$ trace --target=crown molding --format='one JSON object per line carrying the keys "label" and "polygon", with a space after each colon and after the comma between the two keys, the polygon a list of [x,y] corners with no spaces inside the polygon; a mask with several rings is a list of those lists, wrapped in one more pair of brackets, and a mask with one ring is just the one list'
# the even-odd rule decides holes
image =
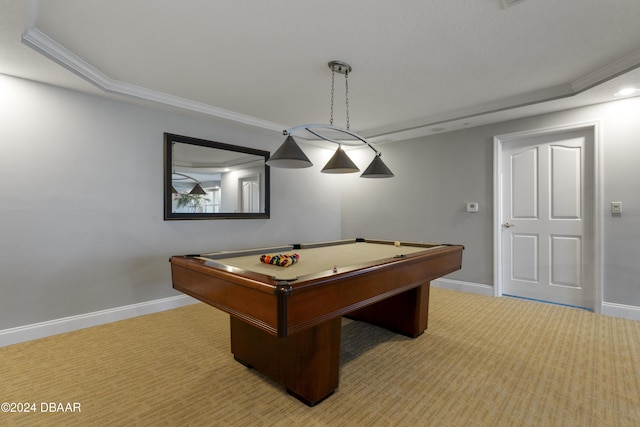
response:
{"label": "crown molding", "polygon": [[403,135],[403,139],[415,137],[432,133],[428,128],[457,121],[461,121],[513,109],[550,101],[556,100],[574,95],[570,84],[563,84],[491,102],[479,104],[471,107],[423,118],[386,127],[382,127],[368,130],[363,135],[374,140],[387,138],[392,135],[396,136]]}
{"label": "crown molding", "polygon": [[614,78],[640,67],[640,49],[639,49],[587,74],[571,82],[571,86],[573,91],[572,95],[574,95],[594,87]]}
{"label": "crown molding", "polygon": [[27,28],[22,35],[22,42],[65,68],[106,92],[128,96],[143,100],[166,105],[189,111],[203,114],[228,121],[281,133],[286,126],[239,113],[186,99],[113,79],[94,67],[36,28]]}
{"label": "crown molding", "polygon": [[376,141],[388,139],[404,139],[413,138],[431,133],[429,128],[458,121],[462,121],[505,111],[566,98],[572,97],[640,67],[640,49],[584,75],[576,80],[563,84],[503,99],[493,102],[480,104],[472,107],[402,123],[390,126],[371,129],[361,133],[366,137]]}
{"label": "crown molding", "polygon": [[[623,57],[567,83],[503,99],[437,115],[424,117],[419,119],[360,131],[362,135],[377,144],[418,137],[434,133],[431,128],[486,116],[505,111],[575,96],[607,81],[640,67],[640,49],[630,53]],[[25,4],[25,21],[26,27],[22,35],[22,42],[105,92],[132,97],[141,100],[177,108],[181,110],[198,113],[240,125],[281,133],[287,126],[198,102],[113,79],[88,63],[35,27],[35,23],[38,10],[38,1],[28,0]]]}

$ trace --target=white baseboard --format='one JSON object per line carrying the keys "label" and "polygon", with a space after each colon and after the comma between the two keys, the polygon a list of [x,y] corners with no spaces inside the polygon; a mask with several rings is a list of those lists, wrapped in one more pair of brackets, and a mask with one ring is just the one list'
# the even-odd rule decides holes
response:
{"label": "white baseboard", "polygon": [[618,317],[623,318],[634,320],[640,320],[640,307],[620,304],[615,303],[603,302],[602,305],[602,314],[614,317]]}
{"label": "white baseboard", "polygon": [[[469,282],[460,281],[442,278],[430,282],[433,286],[447,289],[467,292],[489,296],[494,296],[494,290],[493,286]],[[640,307],[607,302],[603,302],[601,314],[609,316],[634,320],[640,320]]]}
{"label": "white baseboard", "polygon": [[489,296],[494,296],[494,287],[490,285],[455,280],[443,278],[438,279],[434,280],[430,283],[436,287],[478,294]]}
{"label": "white baseboard", "polygon": [[162,311],[197,303],[197,300],[186,295],[171,297],[110,309],[74,316],[28,325],[8,329],[0,330],[0,347],[81,329]]}
{"label": "white baseboard", "polygon": [[[186,295],[181,295],[157,300],[120,307],[28,325],[8,329],[0,330],[0,347],[99,325],[180,307],[200,302]],[[494,296],[493,286],[482,284],[441,278],[431,281],[432,286],[448,289],[467,292],[489,296]],[[636,320],[640,320],[640,307],[620,304],[603,302],[602,307],[602,314],[610,316]]]}

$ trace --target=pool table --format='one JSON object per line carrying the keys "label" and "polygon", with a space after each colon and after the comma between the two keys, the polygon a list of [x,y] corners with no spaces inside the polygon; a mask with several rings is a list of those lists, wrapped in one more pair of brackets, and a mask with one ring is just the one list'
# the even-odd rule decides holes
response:
{"label": "pool table", "polygon": [[[341,327],[341,316],[369,322],[410,337],[417,337],[427,329],[430,281],[461,268],[463,246],[376,240],[358,238],[331,242],[288,245],[240,251],[227,251],[194,255],[174,256],[170,258],[174,288],[230,314],[231,351],[238,362],[258,370],[285,387],[289,393],[308,405],[313,406],[332,394],[338,388]],[[286,267],[261,262],[261,255],[279,255],[298,254],[298,261]]]}

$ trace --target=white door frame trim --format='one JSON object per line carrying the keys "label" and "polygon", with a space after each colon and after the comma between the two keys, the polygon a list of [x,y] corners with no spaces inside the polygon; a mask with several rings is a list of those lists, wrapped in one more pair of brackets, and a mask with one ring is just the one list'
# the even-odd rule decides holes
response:
{"label": "white door frame trim", "polygon": [[601,235],[603,227],[600,207],[603,206],[601,196],[602,170],[600,164],[601,153],[600,148],[600,123],[596,121],[536,129],[514,133],[494,136],[494,166],[493,170],[494,182],[494,212],[493,216],[494,238],[494,295],[499,297],[503,295],[502,270],[502,241],[501,237],[502,211],[502,185],[501,172],[503,167],[501,157],[502,150],[505,143],[532,137],[577,130],[584,130],[592,132],[594,148],[593,165],[593,185],[594,193],[592,210],[593,220],[593,227],[591,231],[594,241],[593,263],[594,291],[594,310],[597,314],[602,312],[603,296],[602,240]]}

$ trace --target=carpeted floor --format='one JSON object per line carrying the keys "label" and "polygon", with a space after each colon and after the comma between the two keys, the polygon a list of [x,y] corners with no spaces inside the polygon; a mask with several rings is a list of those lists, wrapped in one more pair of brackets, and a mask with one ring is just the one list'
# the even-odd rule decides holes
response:
{"label": "carpeted floor", "polygon": [[[36,412],[22,413],[0,412],[0,425],[93,426],[127,425],[264,426],[636,426],[640,425],[640,322],[603,316],[577,309],[507,298],[496,298],[432,288],[429,330],[418,339],[409,339],[361,322],[345,321],[343,325],[340,386],[336,393],[314,408],[307,407],[266,378],[234,361],[229,351],[228,316],[207,305],[199,304],[25,343],[0,348],[0,402],[15,402],[11,409],[24,409],[26,402]],[[52,409],[77,410],[52,413]]]}

